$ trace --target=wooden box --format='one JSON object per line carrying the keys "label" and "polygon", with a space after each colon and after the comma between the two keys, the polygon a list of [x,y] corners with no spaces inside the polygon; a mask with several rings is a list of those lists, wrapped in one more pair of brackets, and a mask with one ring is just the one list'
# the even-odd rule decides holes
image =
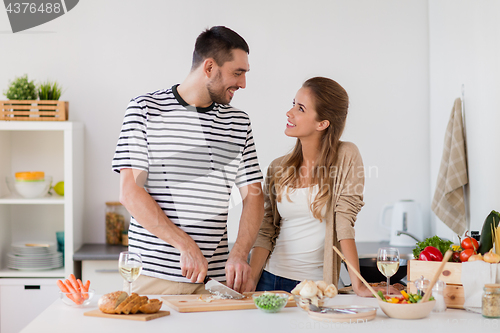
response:
{"label": "wooden box", "polygon": [[[461,280],[461,276],[462,264],[453,262],[446,263],[442,272],[438,279],[447,283],[444,296],[447,307],[452,308],[463,309],[465,299],[464,296],[464,289]],[[417,290],[413,282],[423,276],[431,281],[441,262],[431,261],[412,260],[408,261],[407,271],[408,289],[410,293],[416,293]]]}
{"label": "wooden box", "polygon": [[44,100],[9,100],[7,101],[0,101],[0,120],[29,121],[68,121],[68,101]]}

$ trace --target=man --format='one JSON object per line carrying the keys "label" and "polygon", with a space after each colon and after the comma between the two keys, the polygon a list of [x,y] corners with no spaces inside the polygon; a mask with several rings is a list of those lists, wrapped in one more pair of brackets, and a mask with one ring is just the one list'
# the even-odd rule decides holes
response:
{"label": "man", "polygon": [[[142,254],[143,269],[139,278],[133,285],[133,291],[142,294],[180,294],[205,293],[203,282],[206,275],[221,282],[226,281],[228,286],[240,292],[252,290],[254,286],[249,278],[251,270],[246,260],[255,240],[263,216],[262,175],[258,162],[249,118],[245,112],[232,107],[229,103],[237,90],[246,86],[246,74],[249,70],[248,56],[249,48],[244,39],[235,32],[223,26],[216,26],[201,33],[196,41],[191,71],[181,84],[132,99],[127,109],[113,161],[113,170],[120,173],[120,200],[132,216],[129,232],[129,250]],[[228,254],[226,226],[230,193],[234,184],[238,187],[243,199],[243,205],[238,234],[233,250]]]}

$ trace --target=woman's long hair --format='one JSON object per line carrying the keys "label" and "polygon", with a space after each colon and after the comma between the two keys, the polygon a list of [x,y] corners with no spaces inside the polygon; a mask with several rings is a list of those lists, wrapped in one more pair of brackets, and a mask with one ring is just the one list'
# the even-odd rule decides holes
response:
{"label": "woman's long hair", "polygon": [[[312,175],[311,184],[318,184],[319,190],[314,200],[310,205],[314,218],[318,219],[322,221],[325,207],[327,212],[331,212],[333,202],[332,198],[334,190],[334,182],[337,170],[335,166],[337,159],[337,153],[340,142],[340,138],[344,129],[346,121],[349,101],[347,93],[344,88],[335,81],[331,79],[322,77],[315,77],[305,81],[302,87],[308,89],[312,94],[318,121],[328,120],[330,124],[323,132],[320,140],[318,157],[314,166]],[[277,201],[281,202],[282,195],[285,187],[292,188],[296,188],[300,186],[300,175],[299,171],[303,161],[302,148],[300,140],[298,138],[295,147],[280,167],[281,170],[275,174],[274,184],[277,196]],[[285,194],[288,199],[288,192]]]}

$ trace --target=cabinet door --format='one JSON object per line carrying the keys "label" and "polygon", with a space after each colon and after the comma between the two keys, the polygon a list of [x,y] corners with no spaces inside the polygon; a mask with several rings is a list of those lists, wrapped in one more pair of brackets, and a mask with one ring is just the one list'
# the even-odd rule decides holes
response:
{"label": "cabinet door", "polygon": [[95,289],[95,294],[100,295],[120,290],[123,290],[124,280],[119,273],[118,266],[118,260],[84,260],[82,263],[82,277],[84,281],[91,280],[91,288]]}
{"label": "cabinet door", "polygon": [[4,279],[0,285],[0,332],[5,333],[15,333],[19,332],[29,323],[42,312],[51,304],[59,298],[59,289],[56,283],[57,279],[16,279],[16,281],[4,281],[12,279]]}

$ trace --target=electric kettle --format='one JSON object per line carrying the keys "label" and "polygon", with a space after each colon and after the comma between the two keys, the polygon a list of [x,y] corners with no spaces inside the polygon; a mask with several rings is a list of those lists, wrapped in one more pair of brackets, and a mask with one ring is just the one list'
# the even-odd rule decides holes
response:
{"label": "electric kettle", "polygon": [[[380,223],[382,227],[390,230],[390,246],[415,246],[417,242],[423,241],[424,231],[424,224],[420,207],[414,200],[402,200],[393,204],[389,204],[384,206],[381,213]],[[389,210],[393,211],[390,217],[390,227],[386,221],[386,216]]]}

